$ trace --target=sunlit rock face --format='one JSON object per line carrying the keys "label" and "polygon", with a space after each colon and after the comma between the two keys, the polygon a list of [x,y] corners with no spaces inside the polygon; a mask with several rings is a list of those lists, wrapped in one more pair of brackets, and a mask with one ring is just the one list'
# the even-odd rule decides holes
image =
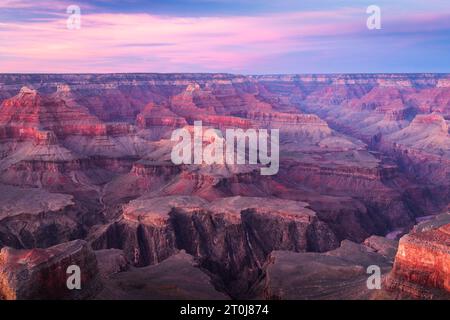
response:
{"label": "sunlit rock face", "polygon": [[445,214],[440,216],[432,222],[420,224],[409,234],[401,238],[393,269],[388,279],[388,285],[391,290],[403,292],[416,298],[428,299],[433,298],[450,298],[450,214]]}
{"label": "sunlit rock face", "polygon": [[[8,300],[61,299],[82,299],[93,298],[100,290],[102,286],[98,273],[97,262],[94,254],[85,241],[77,240],[45,249],[18,250],[7,247],[2,248],[0,252],[0,298]],[[76,265],[83,271],[80,275],[82,285],[79,290],[71,290],[67,285],[67,271],[71,265]]]}
{"label": "sunlit rock face", "polygon": [[[0,246],[18,249],[46,248],[82,238],[98,251],[106,270],[126,271],[125,266],[145,268],[160,264],[184,250],[187,256],[170,265],[191,272],[191,260],[213,275],[212,280],[229,297],[280,296],[269,282],[267,291],[261,285],[266,273],[276,274],[280,261],[303,264],[309,256],[322,262],[322,255],[333,250],[350,255],[365,250],[383,257],[387,273],[397,247],[391,243],[411,231],[417,221],[440,212],[450,203],[450,76],[442,74],[376,74],[242,76],[227,74],[163,74],[17,75],[0,75],[0,212]],[[280,161],[278,173],[267,177],[260,174],[261,164],[173,164],[170,153],[176,142],[170,139],[174,129],[184,129],[191,133],[199,120],[204,129],[280,130]],[[416,267],[398,257],[394,274],[427,267],[419,262]],[[429,271],[433,279],[420,285],[439,287],[442,271],[437,263]],[[347,276],[361,276],[361,262],[351,262]],[[332,267],[329,275],[338,287],[340,279]],[[400,275],[399,286],[417,277]],[[400,250],[409,250],[409,240],[402,240]],[[146,278],[132,269],[127,277]],[[336,257],[324,264],[346,264]],[[113,285],[110,294],[122,294]],[[414,232],[404,239],[417,237]],[[274,257],[275,265],[267,264]]]}

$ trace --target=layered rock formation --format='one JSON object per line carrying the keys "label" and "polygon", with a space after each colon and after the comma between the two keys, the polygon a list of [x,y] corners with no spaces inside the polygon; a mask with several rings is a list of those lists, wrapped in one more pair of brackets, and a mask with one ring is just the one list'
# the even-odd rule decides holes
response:
{"label": "layered rock formation", "polygon": [[[129,263],[135,268],[162,263],[183,249],[211,273],[216,286],[233,297],[250,297],[264,274],[267,262],[273,251],[282,250],[306,255],[336,249],[341,241],[365,242],[363,249],[392,261],[393,250],[389,241],[373,235],[397,238],[410,230],[419,217],[440,212],[450,201],[449,156],[450,79],[448,75],[419,74],[415,75],[306,75],[246,76],[223,74],[118,74],[92,75],[11,75],[0,75],[0,166],[0,245],[18,248],[47,247],[75,239],[86,239],[103,252],[99,257],[108,266],[102,274],[124,271]],[[175,142],[170,140],[172,131],[181,127],[193,132],[192,123],[201,120],[205,129],[280,129],[280,168],[275,176],[260,176],[260,165],[173,165],[170,155]]]}
{"label": "layered rock formation", "polygon": [[76,239],[82,238],[89,226],[88,220],[95,220],[95,216],[91,213],[88,213],[87,208],[74,202],[73,196],[65,194],[51,193],[41,189],[33,188],[21,188],[10,186],[0,185],[1,200],[0,201],[0,247],[7,246],[18,248],[25,248],[29,249],[37,247],[48,247],[59,243]]}
{"label": "layered rock formation", "polygon": [[100,122],[85,109],[80,106],[68,106],[64,100],[60,99],[43,96],[35,90],[23,87],[16,96],[3,102],[1,107],[2,111],[0,118],[0,126],[3,126],[6,132],[14,133],[19,132],[19,136],[10,135],[2,138],[23,138],[20,136],[21,130],[29,128],[40,129],[54,132],[57,136],[61,137],[76,133],[82,135],[98,135],[105,134],[104,125]]}
{"label": "layered rock formation", "polygon": [[[305,203],[286,200],[236,197],[220,199],[211,203],[196,197],[178,196],[134,200],[124,208],[123,218],[94,232],[92,244],[95,249],[114,248],[123,249],[128,259],[136,266],[144,266],[160,262],[182,249],[199,259],[203,267],[220,276],[228,292],[233,296],[244,296],[250,285],[256,280],[269,253],[273,250],[290,250],[298,252],[309,251],[326,251],[337,246],[336,237],[328,227],[318,219],[312,210],[305,208]],[[264,201],[265,205],[262,209],[259,204]]]}
{"label": "layered rock formation", "polygon": [[395,157],[403,170],[413,177],[432,184],[437,184],[445,189],[444,199],[448,199],[448,147],[449,136],[447,123],[450,114],[448,75],[417,74],[411,75],[344,75],[314,76],[261,76],[253,78],[263,82],[268,91],[285,96],[302,110],[315,113],[332,125],[335,129],[362,139],[373,147]]}
{"label": "layered rock formation", "polygon": [[[98,273],[97,262],[94,254],[87,245],[87,243],[81,240],[65,243],[46,249],[16,250],[8,247],[2,248],[0,252],[0,299],[15,300],[49,299],[53,300],[58,299],[85,299],[94,297],[102,287]],[[70,290],[67,285],[68,277],[67,269],[73,265],[79,266],[81,273],[81,289]]]}
{"label": "layered rock formation", "polygon": [[445,214],[430,223],[419,224],[412,233],[406,235],[401,238],[393,269],[387,281],[390,290],[402,292],[415,298],[424,299],[429,299],[450,298],[450,214]]}

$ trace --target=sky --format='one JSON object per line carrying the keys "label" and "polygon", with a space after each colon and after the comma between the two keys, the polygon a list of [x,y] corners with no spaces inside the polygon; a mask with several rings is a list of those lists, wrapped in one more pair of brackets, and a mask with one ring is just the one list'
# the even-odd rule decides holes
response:
{"label": "sky", "polygon": [[[120,72],[220,72],[244,74],[343,73],[450,72],[450,0],[213,0],[0,0],[0,73],[97,73]],[[381,29],[368,29],[366,20],[372,15],[366,11],[371,4],[381,9]],[[73,28],[77,20],[67,9],[72,5],[80,7],[80,28]]]}

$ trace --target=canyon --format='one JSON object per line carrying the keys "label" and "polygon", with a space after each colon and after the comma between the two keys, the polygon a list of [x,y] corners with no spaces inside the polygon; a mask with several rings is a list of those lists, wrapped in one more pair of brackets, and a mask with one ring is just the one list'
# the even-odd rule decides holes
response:
{"label": "canyon", "polygon": [[[58,297],[62,299],[184,299],[188,298],[209,299],[399,299],[408,298],[425,299],[446,298],[450,288],[449,234],[450,184],[450,74],[432,74],[235,75],[224,74],[0,74],[0,295],[0,299],[41,299]],[[172,163],[171,154],[177,142],[170,139],[175,129],[192,133],[198,120],[205,129],[279,130],[279,171],[272,175],[260,175],[264,163]],[[43,282],[49,271],[66,265],[67,256],[76,258],[86,271],[87,290],[77,297],[58,286],[59,274],[48,289]],[[377,264],[383,273],[383,290],[369,291],[366,286],[366,268]],[[18,274],[29,269],[30,279],[22,281]]]}

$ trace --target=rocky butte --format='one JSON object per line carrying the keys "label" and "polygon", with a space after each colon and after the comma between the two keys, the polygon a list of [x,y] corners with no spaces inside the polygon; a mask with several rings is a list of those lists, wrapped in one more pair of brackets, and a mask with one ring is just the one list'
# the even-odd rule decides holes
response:
{"label": "rocky butte", "polygon": [[[450,74],[341,74],[319,75],[140,74],[0,74],[0,296],[4,299],[188,299],[260,298],[271,299],[401,299],[405,298],[440,299],[448,293],[448,226],[450,222],[444,218],[450,203]],[[261,175],[263,161],[239,163],[226,161],[173,163],[171,154],[177,143],[170,138],[177,128],[193,136],[197,120],[206,129],[278,132],[279,158],[277,174]],[[78,295],[65,291],[65,274],[54,271],[66,268],[68,262],[77,262],[88,271],[82,281],[86,289]],[[383,279],[383,289],[375,292],[366,289],[367,269],[371,265],[379,265]],[[247,148],[240,159],[250,159],[255,149]],[[201,143],[202,149],[217,137],[211,137]]]}
{"label": "rocky butte", "polygon": [[443,214],[430,222],[420,224],[409,234],[401,238],[393,269],[388,279],[388,285],[391,290],[397,290],[413,296],[417,298],[427,299],[438,298],[450,298],[450,214]]}

